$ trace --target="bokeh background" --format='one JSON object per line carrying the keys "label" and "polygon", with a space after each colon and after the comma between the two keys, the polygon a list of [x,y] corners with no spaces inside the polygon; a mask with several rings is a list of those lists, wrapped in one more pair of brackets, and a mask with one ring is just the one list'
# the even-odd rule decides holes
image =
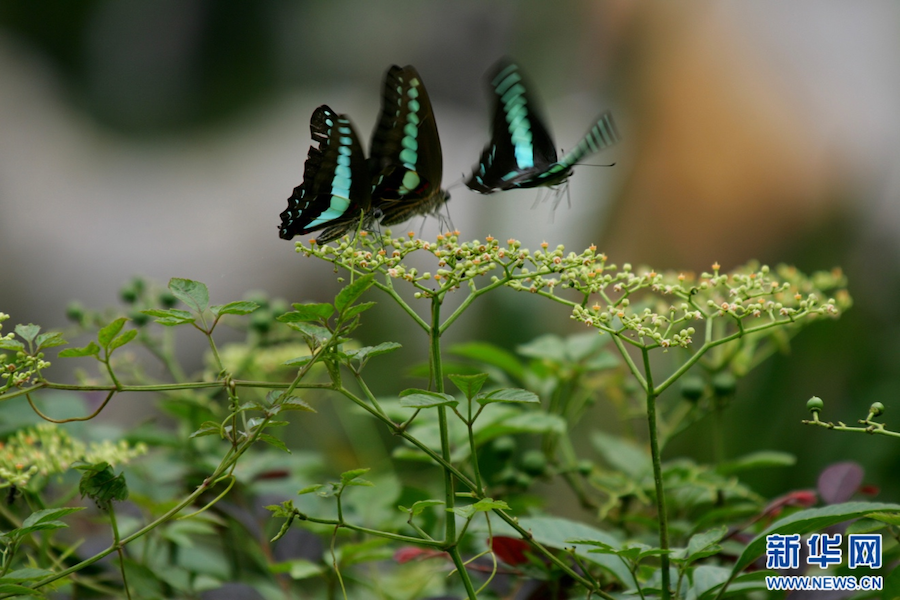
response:
{"label": "bokeh background", "polygon": [[[820,468],[837,460],[857,459],[888,501],[900,498],[900,444],[891,439],[842,434],[804,427],[805,400],[814,393],[826,401],[825,419],[855,422],[875,399],[885,403],[887,422],[900,423],[900,284],[898,258],[900,235],[900,5],[887,0],[858,3],[814,0],[656,3],[630,1],[390,1],[88,0],[65,3],[16,2],[0,1],[0,306],[18,322],[63,327],[65,306],[73,298],[95,308],[115,303],[119,287],[136,273],[163,281],[174,275],[205,281],[217,302],[231,301],[256,288],[293,301],[326,299],[338,287],[331,270],[301,258],[277,234],[278,215],[301,176],[309,140],[308,116],[322,102],[350,115],[366,139],[378,114],[380,79],[389,64],[415,64],[427,84],[443,141],[445,185],[453,185],[475,163],[488,136],[489,107],[481,76],[501,55],[514,56],[533,81],[558,145],[571,148],[603,109],[612,109],[624,141],[587,162],[617,162],[614,168],[579,167],[571,181],[572,208],[533,207],[533,190],[481,197],[456,184],[449,208],[462,237],[516,237],[532,248],[544,240],[578,250],[594,242],[615,261],[700,272],[717,260],[727,269],[752,259],[793,263],[807,271],[843,266],[857,304],[840,321],[813,325],[794,340],[791,355],[774,357],[740,384],[737,401],[728,414],[730,456],[766,448],[794,452],[799,463],[753,480],[765,495],[814,485]],[[461,323],[455,339],[486,339],[509,349],[547,331],[571,331],[572,323],[550,306],[509,292],[493,294]],[[421,347],[397,312],[387,311],[361,334],[366,341],[398,340],[404,351],[377,375],[382,390],[404,387],[404,365],[421,359]],[[668,450],[709,459],[709,440],[701,423]],[[329,446],[339,453],[346,435],[326,428]],[[436,234],[436,223],[425,224],[424,236]]]}

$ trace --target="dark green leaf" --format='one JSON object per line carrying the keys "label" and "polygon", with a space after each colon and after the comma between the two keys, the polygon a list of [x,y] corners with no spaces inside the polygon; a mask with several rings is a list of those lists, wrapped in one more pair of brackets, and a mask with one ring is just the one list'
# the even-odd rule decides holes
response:
{"label": "dark green leaf", "polygon": [[61,333],[57,332],[47,332],[37,335],[36,342],[39,349],[54,347],[67,344],[68,342],[63,338]]}
{"label": "dark green leaf", "polygon": [[752,469],[787,466],[793,466],[796,462],[796,456],[785,452],[771,451],[761,451],[745,455],[733,460],[720,464],[716,469],[719,473],[727,475]]}
{"label": "dark green leaf", "polygon": [[128,497],[128,491],[126,482],[123,474],[116,475],[108,463],[103,462],[90,465],[75,465],[77,469],[83,472],[79,485],[79,490],[82,497],[89,497],[99,504],[106,504],[113,501],[125,501]]}
{"label": "dark green leaf", "polygon": [[19,324],[15,326],[14,331],[23,339],[29,343],[33,341],[40,331],[40,326],[33,324],[23,325],[25,324]]}
{"label": "dark green leaf", "polygon": [[484,363],[496,367],[515,378],[521,381],[524,372],[524,368],[515,355],[497,346],[484,342],[472,342],[453,346],[449,349],[450,353]]}
{"label": "dark green leaf", "polygon": [[472,399],[480,390],[487,379],[489,375],[482,373],[472,375],[467,375],[449,374],[448,377],[459,390],[465,395],[467,399]]}
{"label": "dark green leaf", "polygon": [[454,406],[458,405],[458,401],[450,395],[425,390],[409,389],[400,393],[400,405],[406,407],[422,409],[440,406]]}
{"label": "dark green leaf", "polygon": [[216,316],[228,314],[235,315],[245,315],[254,312],[260,307],[258,303],[250,301],[236,301],[221,305],[217,305],[210,307],[210,311]]}
{"label": "dark green leaf", "polygon": [[95,356],[99,355],[100,349],[94,342],[90,342],[88,345],[82,348],[68,348],[59,352],[58,357],[76,357]]}
{"label": "dark green leaf", "polygon": [[12,594],[13,597],[21,595],[28,596],[40,596],[44,595],[40,591],[20,585],[12,583],[6,583],[0,578],[0,594]]}
{"label": "dark green leaf", "polygon": [[537,395],[524,389],[514,388],[507,388],[493,391],[486,394],[478,394],[477,398],[478,404],[485,405],[496,402],[511,403],[527,403],[540,404],[540,400]]}
{"label": "dark green leaf", "polygon": [[116,337],[111,341],[108,347],[108,352],[111,352],[119,347],[123,346],[131,341],[138,335],[138,331],[133,329],[127,331]]}
{"label": "dark green leaf", "polygon": [[53,574],[51,570],[36,568],[23,568],[11,572],[3,576],[0,582],[30,581],[43,578]]}
{"label": "dark green leaf", "polygon": [[287,447],[283,441],[279,439],[272,435],[265,433],[261,433],[258,437],[258,439],[266,443],[286,452],[290,454],[291,450]]}
{"label": "dark green leaf", "polygon": [[341,290],[336,297],[334,305],[337,310],[342,313],[352,304],[370,287],[374,284],[374,274],[368,274],[358,279]]}
{"label": "dark green leaf", "polygon": [[172,294],[186,305],[199,313],[208,308],[209,295],[207,286],[201,282],[179,278],[171,278],[168,284],[168,287]]}
{"label": "dark green leaf", "polygon": [[754,538],[746,547],[733,567],[732,573],[738,573],[764,553],[766,545],[766,536],[772,534],[791,534],[798,533],[802,534],[821,530],[832,525],[874,513],[900,511],[900,504],[895,504],[864,502],[850,502],[799,511],[775,522]]}
{"label": "dark green leaf", "polygon": [[115,336],[119,334],[128,319],[124,317],[120,317],[110,323],[99,330],[98,335],[98,341],[100,346],[104,348],[108,347]]}
{"label": "dark green leaf", "polygon": [[344,311],[344,319],[348,320],[369,309],[373,307],[377,302],[366,302],[354,305],[350,307]]}
{"label": "dark green leaf", "polygon": [[885,523],[896,526],[900,526],[900,514],[894,513],[888,513],[876,512],[868,515],[869,518]]}
{"label": "dark green leaf", "polygon": [[296,303],[292,305],[295,309],[295,311],[283,314],[277,317],[277,321],[286,323],[310,321],[324,320],[330,317],[334,311],[334,307],[329,303],[305,304]]}

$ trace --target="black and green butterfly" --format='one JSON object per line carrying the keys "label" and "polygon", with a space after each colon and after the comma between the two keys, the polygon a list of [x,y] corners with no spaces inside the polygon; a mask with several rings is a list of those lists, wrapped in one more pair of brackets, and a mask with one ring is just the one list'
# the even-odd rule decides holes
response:
{"label": "black and green butterfly", "polygon": [[516,64],[502,59],[489,73],[488,80],[494,99],[494,116],[491,141],[485,148],[472,174],[464,184],[471,189],[486,195],[503,190],[552,186],[565,182],[572,173],[572,167],[586,155],[616,143],[619,137],[611,115],[608,111],[603,113],[597,122],[575,147],[559,161],[555,146],[536,105],[529,93],[524,79]]}
{"label": "black and green butterfly", "polygon": [[442,172],[442,152],[437,128],[429,97],[419,74],[413,66],[401,67],[394,65],[387,70],[383,82],[381,112],[372,136],[369,163],[372,186],[371,194],[375,213],[381,213],[380,224],[387,226],[397,224],[417,215],[436,215],[450,196],[441,186]]}
{"label": "black and green butterfly", "polygon": [[325,104],[315,110],[311,118],[310,127],[313,141],[318,144],[310,147],[304,167],[303,182],[295,188],[288,200],[288,207],[280,215],[282,222],[279,229],[280,237],[288,240],[299,234],[304,234],[323,229],[315,242],[323,244],[335,239],[359,227],[368,228],[374,221],[371,196],[371,181],[364,153],[355,130],[347,115],[337,114]]}

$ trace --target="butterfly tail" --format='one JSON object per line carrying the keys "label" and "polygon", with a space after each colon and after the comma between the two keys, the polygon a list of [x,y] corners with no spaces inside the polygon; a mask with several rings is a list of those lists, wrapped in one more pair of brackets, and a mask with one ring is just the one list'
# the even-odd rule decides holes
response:
{"label": "butterfly tail", "polygon": [[610,111],[605,111],[595,124],[575,147],[564,156],[558,163],[563,166],[570,167],[574,165],[587,155],[617,143],[620,138]]}

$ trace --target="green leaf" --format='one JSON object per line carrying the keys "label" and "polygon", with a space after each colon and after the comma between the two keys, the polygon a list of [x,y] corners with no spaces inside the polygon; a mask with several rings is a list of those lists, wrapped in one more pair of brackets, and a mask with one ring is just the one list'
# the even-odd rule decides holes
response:
{"label": "green leaf", "polygon": [[721,551],[721,547],[718,543],[728,531],[725,525],[700,533],[693,535],[690,539],[687,547],[681,552],[676,553],[673,557],[683,560],[685,565],[689,564],[701,558],[714,555]]}
{"label": "green leaf", "polygon": [[244,315],[249,314],[257,310],[260,306],[256,302],[248,301],[236,301],[221,305],[210,306],[210,310],[214,316],[218,316],[227,314],[236,315]]}
{"label": "green leaf", "polygon": [[374,356],[385,354],[401,348],[401,344],[394,342],[385,342],[374,346],[363,347],[355,351],[351,351],[347,353],[350,358],[353,358],[363,362]]}
{"label": "green leaf", "polygon": [[[702,565],[694,569],[692,579],[693,589],[701,600],[713,600],[718,594],[718,590],[722,583],[727,580],[730,568],[707,565]],[[760,570],[747,573],[744,573],[732,580],[723,597],[737,597],[744,598],[749,592],[766,590],[765,578],[768,576],[777,575],[778,571],[766,570]]]}
{"label": "green leaf", "polygon": [[565,419],[558,415],[549,414],[542,411],[528,411],[506,418],[499,422],[493,423],[476,432],[476,440],[480,443],[504,435],[527,433],[535,434],[546,433],[564,434],[568,425]]}
{"label": "green leaf", "polygon": [[478,512],[487,512],[495,509],[502,510],[509,510],[510,508],[506,502],[501,500],[495,500],[491,498],[484,498],[472,504],[464,506],[458,506],[447,510],[452,512],[463,518],[469,518]]}
{"label": "green leaf", "polygon": [[888,511],[893,512],[900,511],[900,504],[875,503],[871,502],[850,502],[799,511],[775,522],[754,538],[746,547],[732,569],[733,574],[738,573],[764,553],[766,546],[766,536],[772,534],[791,534],[798,533],[802,534],[821,530],[832,525],[871,514]]}
{"label": "green leaf", "polygon": [[293,580],[302,580],[321,575],[324,568],[320,565],[305,559],[293,559],[288,561],[273,564],[270,568],[273,573],[287,573]]}
{"label": "green leaf", "polygon": [[68,342],[63,338],[61,333],[57,332],[46,332],[38,335],[36,341],[38,349],[54,347],[67,344]]}
{"label": "green leaf", "polygon": [[116,349],[128,343],[134,339],[137,335],[138,331],[134,329],[127,331],[116,337],[111,341],[108,348],[108,352],[111,352]]}
{"label": "green leaf", "polygon": [[376,302],[366,302],[354,305],[350,307],[344,311],[344,319],[348,320],[365,311],[371,308],[376,305]]}
{"label": "green leaf", "polygon": [[75,468],[83,472],[79,485],[79,490],[82,497],[89,497],[99,504],[106,504],[113,501],[125,501],[128,497],[128,488],[123,474],[115,475],[110,465],[104,461],[91,465],[76,465]]}
{"label": "green leaf", "polygon": [[[26,518],[22,524],[22,528],[30,527],[51,521],[55,521],[70,514],[84,510],[84,507],[65,507],[63,508],[55,508],[40,510],[33,513]],[[68,526],[64,524],[62,526]]]}
{"label": "green leaf", "polygon": [[457,406],[458,402],[452,395],[416,389],[408,389],[400,393],[400,405],[405,407],[421,409],[442,406]]}
{"label": "green leaf", "polygon": [[344,486],[355,485],[372,486],[375,484],[359,478],[370,470],[369,468],[361,468],[343,472],[341,475],[341,485]]}
{"label": "green leaf", "polygon": [[567,357],[566,347],[563,339],[558,336],[551,334],[546,334],[516,348],[517,352],[522,355],[532,358],[543,360],[549,360],[553,362],[561,364],[567,362]]}
{"label": "green leaf", "polygon": [[306,355],[304,356],[296,357],[288,360],[283,363],[284,366],[302,367],[309,363],[313,358],[311,355]]}
{"label": "green leaf", "polygon": [[264,442],[286,452],[286,453],[291,454],[291,450],[287,447],[283,441],[274,436],[270,434],[265,433],[261,433],[258,437],[259,440]]}
{"label": "green leaf", "polygon": [[894,513],[888,513],[876,512],[868,515],[869,518],[885,523],[896,526],[900,526],[900,514]]}
{"label": "green leaf", "polygon": [[168,287],[172,294],[186,305],[199,313],[208,308],[209,295],[207,286],[201,282],[179,278],[171,278],[168,284]]}
{"label": "green leaf", "polygon": [[286,323],[324,320],[330,317],[334,311],[334,307],[328,303],[314,303],[306,304],[296,303],[292,305],[296,311],[283,314],[277,317],[277,321]]}
{"label": "green leaf", "polygon": [[278,405],[281,411],[300,411],[316,413],[317,411],[306,402],[295,396],[291,396],[282,400],[279,396]]}
{"label": "green leaf", "polygon": [[0,594],[11,594],[15,597],[16,595],[35,596],[40,596],[44,595],[40,591],[20,585],[12,583],[5,583],[4,580],[0,579]]}
{"label": "green leaf", "polygon": [[11,572],[2,577],[1,582],[29,581],[43,578],[53,574],[53,571],[37,568],[22,568]]}
{"label": "green leaf", "polygon": [[892,572],[885,577],[883,582],[884,586],[881,598],[885,600],[892,600],[900,597],[900,567],[895,567]]}
{"label": "green leaf", "polygon": [[91,341],[88,345],[82,348],[68,348],[59,352],[58,357],[75,357],[98,356],[101,348]]}
{"label": "green leaf", "polygon": [[472,342],[453,346],[449,348],[450,353],[477,361],[496,367],[515,378],[521,381],[524,373],[524,367],[513,354],[500,347],[484,342]]}
{"label": "green leaf", "polygon": [[0,338],[0,350],[6,350],[15,352],[24,351],[25,347],[21,341],[13,339]]}
{"label": "green leaf", "polygon": [[459,390],[465,395],[467,399],[471,399],[479,392],[483,385],[488,380],[488,375],[483,373],[472,375],[449,374],[448,377]]}
{"label": "green leaf", "polygon": [[303,488],[296,493],[299,495],[303,495],[314,492],[323,487],[323,484],[313,484]]}
{"label": "green leaf", "polygon": [[486,394],[478,394],[477,398],[478,404],[485,405],[496,402],[511,403],[523,403],[540,404],[540,400],[538,396],[532,392],[523,389],[515,388],[506,388],[493,391]]}
{"label": "green leaf", "polygon": [[40,326],[33,324],[23,325],[25,324],[17,324],[14,329],[17,334],[27,342],[32,343],[40,331]]}
{"label": "green leaf", "polygon": [[791,466],[796,463],[796,456],[785,452],[771,451],[761,451],[748,454],[726,462],[719,465],[716,469],[719,473],[726,475],[753,469],[774,467]]}
{"label": "green leaf", "polygon": [[342,313],[352,304],[370,287],[375,283],[374,274],[368,274],[358,279],[341,290],[335,299],[335,308]]}
{"label": "green leaf", "polygon": [[119,334],[128,319],[124,317],[120,317],[111,322],[99,330],[98,335],[98,341],[100,346],[107,349],[114,337]]}
{"label": "green leaf", "polygon": [[630,440],[598,431],[592,435],[591,441],[596,450],[600,453],[609,466],[636,479],[641,477],[650,472],[652,468],[650,453]]}
{"label": "green leaf", "polygon": [[147,309],[140,312],[155,318],[155,322],[164,326],[175,326],[185,324],[193,323],[195,319],[190,312],[177,309]]}
{"label": "green leaf", "polygon": [[321,343],[325,343],[332,335],[330,331],[323,327],[305,322],[292,322],[287,325],[295,330],[300,332],[305,335],[318,341]]}
{"label": "green leaf", "polygon": [[425,500],[417,501],[408,509],[401,507],[399,508],[414,517],[419,515],[427,509],[436,506],[444,505],[445,501],[434,499],[429,499]]}
{"label": "green leaf", "polygon": [[193,439],[194,438],[211,435],[215,435],[219,436],[221,433],[221,424],[213,421],[206,421],[201,424],[200,428],[193,432],[189,437]]}

